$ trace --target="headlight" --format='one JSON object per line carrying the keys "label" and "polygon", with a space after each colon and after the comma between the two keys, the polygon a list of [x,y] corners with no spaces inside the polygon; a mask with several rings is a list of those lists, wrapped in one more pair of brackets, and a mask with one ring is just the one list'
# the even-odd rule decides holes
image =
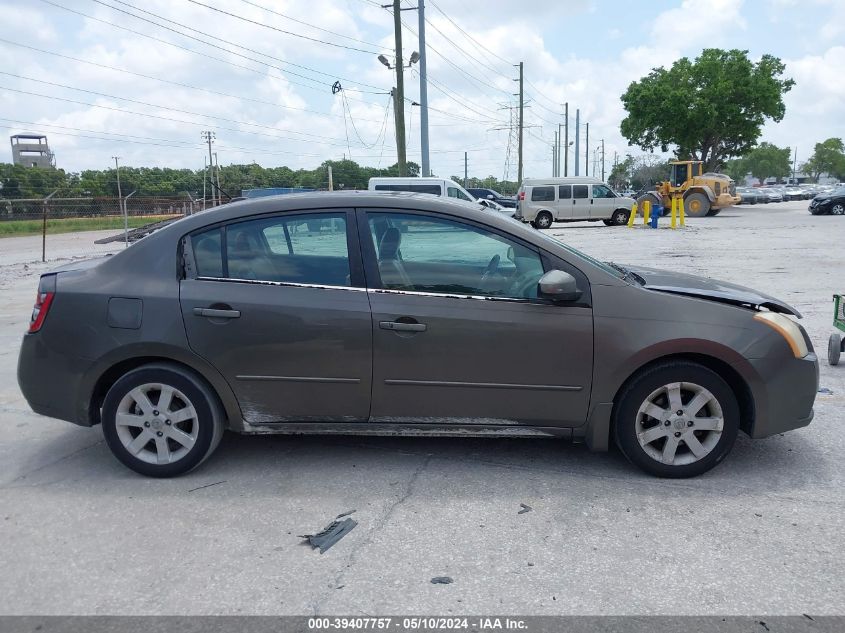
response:
{"label": "headlight", "polygon": [[801,330],[800,326],[792,320],[781,314],[773,312],[760,312],[754,315],[754,319],[771,327],[781,334],[787,342],[796,358],[804,358],[808,353],[808,348]]}

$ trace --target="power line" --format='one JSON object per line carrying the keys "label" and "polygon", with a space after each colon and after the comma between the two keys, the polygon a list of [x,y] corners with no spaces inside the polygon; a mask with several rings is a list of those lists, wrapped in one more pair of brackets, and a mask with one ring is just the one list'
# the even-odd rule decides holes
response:
{"label": "power line", "polygon": [[[79,58],[54,52],[5,39],[0,36],[0,42],[20,47],[80,63],[89,65],[113,71],[181,87],[226,97],[297,111],[315,114],[322,116],[341,118],[340,114],[329,113],[252,98],[244,95],[235,95],[210,89],[148,75]],[[362,118],[361,120],[379,123],[379,120]]]}
{"label": "power line", "polygon": [[513,66],[513,62],[505,59],[489,49],[462,28],[451,18],[432,0],[428,0],[430,4],[461,32],[480,48],[486,51],[504,63],[509,67]]}
{"label": "power line", "polygon": [[258,8],[275,15],[305,26],[339,37],[380,49],[382,48],[380,44],[369,42],[338,33],[297,19],[249,0],[240,0],[243,2],[251,6]]}
{"label": "power line", "polygon": [[[129,110],[122,108],[91,103],[61,97],[22,90],[4,86],[0,86],[0,88],[12,92],[91,107],[99,108],[121,113],[167,121],[171,123],[179,123],[207,128],[207,123],[177,119],[167,116],[162,116]],[[246,134],[276,138],[289,141],[308,142],[331,146],[343,146],[343,144],[332,142],[326,142],[338,140],[314,135],[307,135],[319,139],[328,139],[321,142],[316,140],[275,135],[261,132],[228,127],[218,125],[217,129],[235,132],[241,134]],[[283,130],[269,126],[229,120],[221,117],[215,117],[199,114],[203,117],[231,121],[237,124],[250,125],[267,129],[305,135],[306,133],[298,132],[291,130]],[[166,109],[170,109],[163,106],[152,106]]]}
{"label": "power line", "polygon": [[[353,51],[371,54],[378,54],[380,50],[373,51],[318,39],[304,35],[295,33],[253,20],[210,5],[198,1],[200,0],[187,0],[188,2],[228,16],[246,22],[282,33],[291,36],[326,45]],[[119,0],[115,0],[127,6],[133,6]],[[136,6],[132,8],[139,10]]]}
{"label": "power line", "polygon": [[[113,6],[106,4],[100,0],[91,0],[102,5],[176,34],[229,54],[237,56],[283,73],[304,79],[319,85],[303,84],[283,77],[292,84],[313,90],[325,91],[331,84],[269,63],[263,60],[254,58],[182,32]],[[62,5],[50,0],[39,1],[57,8],[118,29],[209,59],[264,76],[262,72],[254,68],[248,67],[153,36],[85,13]],[[282,63],[346,82],[376,89],[381,91],[373,94],[387,94],[383,89],[342,77],[337,77],[312,68],[271,56],[216,37],[165,18],[159,18],[187,29],[263,56],[278,61]]]}

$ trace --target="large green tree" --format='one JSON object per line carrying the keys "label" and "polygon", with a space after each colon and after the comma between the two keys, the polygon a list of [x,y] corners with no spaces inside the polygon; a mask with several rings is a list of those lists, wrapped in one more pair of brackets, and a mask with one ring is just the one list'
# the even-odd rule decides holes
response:
{"label": "large green tree", "polygon": [[841,138],[829,138],[823,142],[815,144],[813,155],[802,165],[802,171],[816,181],[823,172],[840,180],[845,179],[845,146]]}
{"label": "large green tree", "polygon": [[672,146],[678,158],[703,160],[706,170],[716,170],[727,159],[745,154],[758,142],[765,119],[780,121],[786,112],[782,96],[793,87],[794,80],[782,77],[786,66],[777,57],[765,55],[757,62],[750,61],[747,51],[737,50],[705,49],[697,59],[681,58],[668,69],[661,67],[653,69],[649,75],[631,84],[621,98],[627,113],[621,125],[622,135],[632,144],[647,150],[659,148],[666,153]]}

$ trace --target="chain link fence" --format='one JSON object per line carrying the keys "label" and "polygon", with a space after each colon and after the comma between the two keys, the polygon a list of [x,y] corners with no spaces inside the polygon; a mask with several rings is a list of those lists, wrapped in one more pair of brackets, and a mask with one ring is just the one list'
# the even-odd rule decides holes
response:
{"label": "chain link fence", "polygon": [[145,233],[144,227],[196,213],[213,206],[213,201],[183,198],[139,197],[131,195],[120,198],[62,198],[52,195],[44,198],[28,199],[0,199],[0,265],[94,256],[115,252]]}

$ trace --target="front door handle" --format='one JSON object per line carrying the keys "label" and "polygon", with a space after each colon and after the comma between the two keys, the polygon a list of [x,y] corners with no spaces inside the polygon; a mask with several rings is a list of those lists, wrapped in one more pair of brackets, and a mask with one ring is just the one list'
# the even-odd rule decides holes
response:
{"label": "front door handle", "polygon": [[194,315],[203,317],[228,319],[239,318],[241,314],[240,310],[226,309],[220,309],[196,307],[192,310]]}
{"label": "front door handle", "polygon": [[426,331],[427,327],[425,324],[419,323],[410,323],[394,321],[380,321],[378,326],[382,329],[395,331],[414,332],[422,332]]}

